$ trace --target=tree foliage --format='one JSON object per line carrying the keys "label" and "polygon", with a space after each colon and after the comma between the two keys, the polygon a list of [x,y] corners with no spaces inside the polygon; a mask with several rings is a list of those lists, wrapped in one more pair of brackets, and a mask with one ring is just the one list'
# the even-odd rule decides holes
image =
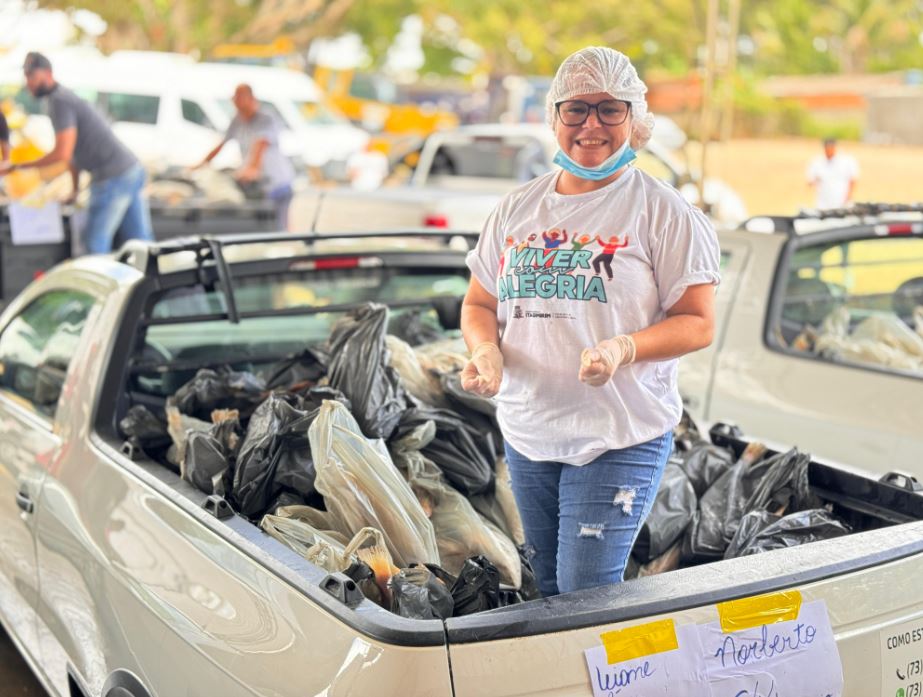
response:
{"label": "tree foliage", "polygon": [[[228,41],[270,42],[280,35],[291,36],[301,50],[317,37],[333,37],[348,31],[359,33],[375,61],[382,61],[405,16],[419,14],[424,22],[424,52],[431,70],[450,71],[460,50],[446,39],[450,36],[479,45],[482,70],[493,73],[551,74],[563,58],[577,48],[597,44],[611,45],[628,54],[644,73],[663,72],[682,75],[701,66],[707,0],[648,0],[640,2],[545,0],[541,3],[513,0],[118,0],[36,0],[38,6],[59,9],[82,7],[97,13],[110,24],[103,47],[208,52],[215,44]],[[923,66],[923,2],[908,0],[742,0],[741,33],[754,50],[741,58],[748,69],[758,74],[881,71]],[[454,21],[455,31],[441,29],[447,16]],[[724,25],[718,34],[727,36]],[[728,0],[722,0],[723,14]]]}

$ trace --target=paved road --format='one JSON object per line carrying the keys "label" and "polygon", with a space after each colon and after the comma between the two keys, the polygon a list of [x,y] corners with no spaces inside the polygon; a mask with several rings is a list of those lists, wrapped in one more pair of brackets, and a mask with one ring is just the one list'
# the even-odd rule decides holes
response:
{"label": "paved road", "polygon": [[0,628],[0,687],[0,693],[5,697],[48,697],[47,693],[41,687],[11,641],[4,631]]}

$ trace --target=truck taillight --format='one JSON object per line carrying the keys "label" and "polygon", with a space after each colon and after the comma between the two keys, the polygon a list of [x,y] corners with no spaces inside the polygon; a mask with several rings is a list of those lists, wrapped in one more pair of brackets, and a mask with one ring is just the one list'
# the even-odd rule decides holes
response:
{"label": "truck taillight", "polygon": [[448,228],[449,224],[448,218],[444,215],[438,214],[431,214],[425,216],[423,223],[425,227]]}
{"label": "truck taillight", "polygon": [[923,233],[923,223],[890,223],[876,226],[876,233],[882,235],[895,236],[919,234]]}

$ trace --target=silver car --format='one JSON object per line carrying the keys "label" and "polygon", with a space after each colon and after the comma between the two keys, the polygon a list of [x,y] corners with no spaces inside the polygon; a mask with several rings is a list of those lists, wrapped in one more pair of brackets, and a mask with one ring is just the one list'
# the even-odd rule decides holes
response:
{"label": "silver car", "polygon": [[856,534],[788,549],[692,567],[648,578],[442,621],[404,619],[366,600],[347,576],[325,572],[276,541],[218,499],[207,496],[124,440],[117,424],[133,404],[157,405],[199,367],[221,363],[259,365],[326,338],[333,320],[354,305],[372,299],[395,306],[434,306],[444,327],[457,326],[458,300],[468,284],[463,252],[437,241],[355,238],[336,240],[264,235],[182,240],[64,263],[27,288],[0,316],[0,619],[50,694],[62,697],[429,695],[592,695],[584,652],[600,645],[613,631],[667,618],[681,625],[714,622],[724,601],[796,591],[800,599],[823,601],[836,639],[844,696],[894,695],[889,637],[923,615],[923,496],[830,468],[814,468],[816,493],[851,517]]}

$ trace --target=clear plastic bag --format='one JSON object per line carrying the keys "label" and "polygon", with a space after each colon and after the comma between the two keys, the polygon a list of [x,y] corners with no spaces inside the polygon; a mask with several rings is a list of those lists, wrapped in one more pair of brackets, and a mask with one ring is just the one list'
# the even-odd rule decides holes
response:
{"label": "clear plastic bag", "polygon": [[397,337],[388,335],[385,342],[389,352],[389,364],[400,376],[402,385],[412,396],[430,406],[445,407],[449,406],[444,394],[438,377],[427,371],[422,367],[416,353],[411,346]]}
{"label": "clear plastic bag", "polygon": [[341,403],[325,400],[317,418],[309,429],[309,438],[317,472],[315,486],[324,497],[327,508],[340,531],[348,533],[368,526],[382,531],[388,549],[399,566],[405,567],[412,563],[440,563],[433,526],[409,486],[380,445],[376,446],[363,436],[356,420]]}
{"label": "clear plastic bag", "polygon": [[420,452],[436,435],[435,425],[429,420],[409,432],[401,439],[391,444],[395,464],[403,471],[412,489],[429,515],[435,532],[442,567],[451,574],[457,575],[469,557],[480,555],[487,557],[499,570],[503,582],[518,588],[521,584],[521,565],[516,547],[506,534],[480,515],[466,498],[448,484],[439,469]]}
{"label": "clear plastic bag", "polygon": [[518,546],[525,544],[525,536],[520,514],[514,496],[507,464],[504,457],[500,456],[496,459],[495,470],[495,486],[492,492],[469,497],[470,502],[478,513],[495,525]]}

